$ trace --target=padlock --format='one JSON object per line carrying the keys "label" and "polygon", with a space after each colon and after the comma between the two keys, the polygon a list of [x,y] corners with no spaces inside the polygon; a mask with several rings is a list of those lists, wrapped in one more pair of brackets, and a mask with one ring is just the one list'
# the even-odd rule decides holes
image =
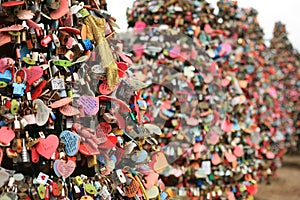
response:
{"label": "padlock", "polygon": [[19,116],[15,115],[14,126],[14,130],[20,130],[21,129],[21,125],[19,119],[18,121],[18,117]]}
{"label": "padlock", "polygon": [[41,40],[41,44],[43,47],[47,47],[49,43],[53,41],[52,34],[49,34],[42,39]]}
{"label": "padlock", "polygon": [[65,90],[65,82],[63,78],[55,78],[51,80],[52,91],[53,90]]}
{"label": "padlock", "polygon": [[59,39],[56,34],[52,34],[52,38],[56,47],[60,47],[60,43]]}
{"label": "padlock", "polygon": [[0,81],[2,81],[8,83],[12,80],[12,75],[10,70],[8,69],[6,70],[2,73],[0,73]]}
{"label": "padlock", "polygon": [[65,31],[59,31],[59,35],[58,36],[60,43],[60,44],[65,46],[67,43],[69,39],[70,35]]}
{"label": "padlock", "polygon": [[20,121],[21,127],[23,130],[28,124],[28,123],[23,117]]}
{"label": "padlock", "polygon": [[36,118],[33,112],[33,109],[28,106],[23,110],[23,119],[25,119],[29,125],[36,124]]}
{"label": "padlock", "polygon": [[[30,28],[29,31],[30,37],[31,35],[31,40],[32,44],[37,43],[37,37],[34,29],[32,28]],[[28,46],[28,43],[27,44]]]}
{"label": "padlock", "polygon": [[[27,75],[25,70],[21,68],[22,69],[20,69],[16,72],[14,76],[13,89],[13,95],[22,97],[23,95],[24,97],[24,93],[26,88],[26,84],[25,84],[27,79]],[[16,82],[17,74],[22,70],[24,73],[24,78],[23,83],[18,83]]]}
{"label": "padlock", "polygon": [[115,171],[116,176],[116,180],[115,178],[117,185],[120,185],[126,183],[126,178],[122,170],[120,169],[119,169]]}
{"label": "padlock", "polygon": [[107,123],[115,123],[116,122],[116,118],[112,115],[109,113],[104,113],[103,118]]}
{"label": "padlock", "polygon": [[60,5],[61,1],[62,0],[46,0],[46,3],[47,7],[48,7],[54,10],[58,9]]}

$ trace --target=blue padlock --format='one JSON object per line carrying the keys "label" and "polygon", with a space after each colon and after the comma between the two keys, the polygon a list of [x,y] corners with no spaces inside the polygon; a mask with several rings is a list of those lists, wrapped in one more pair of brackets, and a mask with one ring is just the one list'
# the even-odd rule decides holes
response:
{"label": "blue padlock", "polygon": [[82,40],[82,44],[84,48],[84,50],[88,51],[86,50],[92,50],[93,49],[93,45],[90,39],[86,38],[88,39]]}
{"label": "blue padlock", "polygon": [[[13,95],[18,96],[24,96],[25,88],[26,90],[26,86],[25,82],[26,84],[27,75],[25,70],[21,68],[15,73],[13,85]],[[20,70],[22,70],[24,73],[24,78],[23,83],[18,83],[17,84],[16,79],[18,72],[20,72]]]}
{"label": "blue padlock", "polygon": [[6,82],[7,83],[11,81],[12,79],[12,75],[10,70],[8,69],[3,72],[5,73],[0,73],[0,81]]}

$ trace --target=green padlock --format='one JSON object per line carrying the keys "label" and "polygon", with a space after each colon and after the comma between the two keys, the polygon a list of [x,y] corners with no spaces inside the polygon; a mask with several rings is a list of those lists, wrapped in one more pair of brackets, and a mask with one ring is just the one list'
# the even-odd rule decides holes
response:
{"label": "green padlock", "polygon": [[87,193],[93,195],[97,193],[97,191],[95,187],[91,184],[86,184],[85,183],[84,188],[86,192]]}
{"label": "green padlock", "polygon": [[53,64],[57,66],[68,67],[72,66],[72,65],[71,61],[67,60],[53,60]]}
{"label": "green padlock", "polygon": [[19,109],[19,104],[17,100],[15,99],[14,98],[11,102],[11,105],[10,110],[13,115],[17,113]]}
{"label": "green padlock", "polygon": [[7,87],[7,83],[2,81],[0,81],[0,88],[4,88]]}

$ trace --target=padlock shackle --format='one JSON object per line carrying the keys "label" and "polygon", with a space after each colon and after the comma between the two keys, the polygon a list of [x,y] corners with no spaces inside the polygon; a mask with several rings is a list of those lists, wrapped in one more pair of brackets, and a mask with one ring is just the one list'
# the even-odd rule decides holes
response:
{"label": "padlock shackle", "polygon": [[15,84],[16,82],[16,78],[18,73],[22,70],[24,73],[23,85],[24,84],[26,84],[27,76],[27,75],[26,71],[22,68],[19,69],[15,72],[14,79]]}

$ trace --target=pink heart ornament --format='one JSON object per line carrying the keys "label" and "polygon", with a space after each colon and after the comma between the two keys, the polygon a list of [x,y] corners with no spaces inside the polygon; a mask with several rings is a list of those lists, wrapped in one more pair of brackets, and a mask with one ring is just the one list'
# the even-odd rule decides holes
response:
{"label": "pink heart ornament", "polygon": [[57,165],[58,164],[60,160],[55,160],[53,165],[53,169],[57,177],[61,177],[61,174],[58,172]]}
{"label": "pink heart ornament", "polygon": [[233,153],[234,153],[235,156],[240,157],[244,155],[244,151],[243,150],[240,146],[236,146]]}
{"label": "pink heart ornament", "polygon": [[212,156],[212,163],[213,165],[217,165],[221,163],[221,159],[218,153],[214,153]]}
{"label": "pink heart ornament", "polygon": [[57,149],[59,145],[59,140],[57,136],[55,135],[50,135],[46,138],[41,138],[39,139],[39,143],[37,144],[36,149],[39,154],[47,159],[50,159],[53,154]]}
{"label": "pink heart ornament", "polygon": [[220,139],[219,135],[214,131],[211,131],[211,134],[209,138],[209,143],[213,145],[217,144],[219,141],[219,137]]}
{"label": "pink heart ornament", "polygon": [[237,159],[233,154],[229,152],[225,152],[225,156],[227,160],[227,161],[231,163],[231,162],[235,162]]}
{"label": "pink heart ornament", "polygon": [[86,95],[82,96],[78,99],[79,104],[80,102],[86,114],[90,116],[92,115],[96,115],[99,110],[99,99],[95,97],[89,96],[84,96]]}
{"label": "pink heart ornament", "polygon": [[63,160],[59,160],[59,163],[58,161],[56,168],[57,166],[57,170],[59,174],[61,174],[62,177],[67,178],[72,175],[72,174],[74,171],[76,167],[76,163],[74,161],[70,160],[67,161]]}
{"label": "pink heart ornament", "polygon": [[33,85],[31,84],[36,81],[42,77],[43,75],[43,69],[41,67],[37,66],[34,66],[29,69],[26,69],[27,78],[27,82],[29,85]]}
{"label": "pink heart ornament", "polygon": [[15,134],[13,130],[8,127],[4,126],[0,128],[0,143],[4,144],[8,144],[15,138]]}

